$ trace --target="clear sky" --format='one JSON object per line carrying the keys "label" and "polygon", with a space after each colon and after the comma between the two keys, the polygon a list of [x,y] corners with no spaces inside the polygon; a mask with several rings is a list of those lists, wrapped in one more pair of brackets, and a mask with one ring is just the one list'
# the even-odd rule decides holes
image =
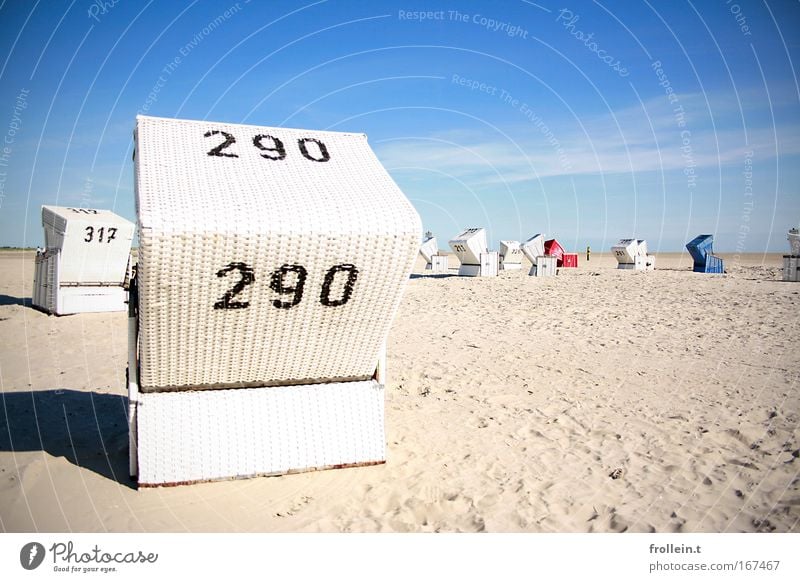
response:
{"label": "clear sky", "polygon": [[654,252],[677,250],[699,233],[715,234],[715,249],[730,252],[787,252],[786,231],[800,222],[800,95],[796,67],[800,62],[800,3],[794,0],[760,2],[744,0],[542,1],[246,1],[2,1],[0,9],[0,246],[43,245],[42,204],[107,208],[135,221],[131,136],[136,114],[366,133],[380,159],[445,248],[447,240],[465,227],[486,226],[492,247],[501,239],[525,239],[539,232],[558,238],[567,249],[607,250],[618,238],[645,237]]}

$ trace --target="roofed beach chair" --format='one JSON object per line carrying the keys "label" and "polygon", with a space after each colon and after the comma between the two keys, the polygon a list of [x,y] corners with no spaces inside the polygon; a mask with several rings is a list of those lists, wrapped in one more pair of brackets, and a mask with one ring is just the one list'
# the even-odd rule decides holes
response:
{"label": "roofed beach chair", "polygon": [[544,254],[546,255],[555,257],[557,262],[557,267],[563,267],[563,259],[564,249],[556,239],[549,239],[544,242]]}
{"label": "roofed beach chair", "polygon": [[521,269],[522,253],[520,242],[516,241],[500,240],[499,261],[499,265],[502,270],[517,270]]}
{"label": "roofed beach chair", "polygon": [[556,267],[557,259],[554,257],[549,257],[545,255],[545,242],[542,234],[536,234],[521,244],[521,249],[526,258],[531,262],[531,268],[529,272],[529,276],[552,276],[556,275]]}
{"label": "roofed beach chair", "polygon": [[617,244],[611,247],[611,250],[618,262],[618,269],[643,270],[654,270],[655,257],[648,254],[646,240],[638,239],[620,239]]}
{"label": "roofed beach chair", "polygon": [[439,254],[438,242],[435,236],[428,230],[419,250],[420,254],[426,262],[425,269],[433,273],[446,273],[449,271],[448,260],[448,256]]}
{"label": "roofed beach chair", "polygon": [[790,247],[790,254],[796,256],[800,256],[800,230],[797,228],[793,228],[788,231],[787,237]]}
{"label": "roofed beach chair", "polygon": [[693,259],[693,271],[703,273],[724,273],[724,264],[722,258],[713,254],[713,235],[699,235],[687,244],[686,247]]}
{"label": "roofed beach chair", "polygon": [[417,255],[421,233],[420,217],[370,149],[365,135],[138,116],[136,121],[135,179],[140,248],[138,267],[131,295],[129,325],[129,375],[130,469],[143,487],[383,463],[385,459],[384,412],[385,348],[388,332]]}
{"label": "roofed beach chair", "polygon": [[496,276],[498,269],[498,253],[488,251],[486,231],[484,228],[467,228],[450,240],[449,245],[460,262],[459,276]]}
{"label": "roofed beach chair", "polygon": [[32,304],[46,312],[61,315],[90,312],[107,312],[122,311],[126,310],[127,292],[125,287],[130,265],[130,255],[134,224],[109,210],[52,206],[42,206],[42,217],[45,239],[45,249],[36,253]]}
{"label": "roofed beach chair", "polygon": [[789,230],[787,237],[790,247],[790,255],[783,255],[783,281],[800,281],[800,232],[796,227]]}

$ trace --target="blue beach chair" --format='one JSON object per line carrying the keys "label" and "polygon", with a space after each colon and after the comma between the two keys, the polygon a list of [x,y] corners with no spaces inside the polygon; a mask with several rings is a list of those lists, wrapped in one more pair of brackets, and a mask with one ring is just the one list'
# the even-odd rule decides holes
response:
{"label": "blue beach chair", "polygon": [[710,273],[724,273],[724,269],[723,260],[719,257],[714,255],[712,247],[713,243],[713,235],[700,235],[685,245],[694,260],[693,272]]}

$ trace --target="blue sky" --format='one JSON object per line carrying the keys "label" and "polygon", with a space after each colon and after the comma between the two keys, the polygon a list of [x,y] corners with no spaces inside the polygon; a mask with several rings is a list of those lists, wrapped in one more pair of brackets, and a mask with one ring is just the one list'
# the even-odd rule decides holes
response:
{"label": "blue sky", "polygon": [[0,152],[0,246],[35,246],[43,243],[40,206],[46,204],[108,208],[135,220],[131,134],[137,114],[367,133],[374,150],[443,245],[464,227],[487,226],[493,247],[501,239],[524,239],[538,232],[557,238],[569,249],[607,249],[619,238],[645,237],[654,251],[678,250],[698,233],[714,233],[716,250],[732,252],[787,252],[786,231],[800,222],[800,92],[795,66],[800,63],[800,3],[793,1],[612,1],[400,2],[324,0],[315,2],[218,2],[116,1],[31,2],[6,0],[0,6]]}

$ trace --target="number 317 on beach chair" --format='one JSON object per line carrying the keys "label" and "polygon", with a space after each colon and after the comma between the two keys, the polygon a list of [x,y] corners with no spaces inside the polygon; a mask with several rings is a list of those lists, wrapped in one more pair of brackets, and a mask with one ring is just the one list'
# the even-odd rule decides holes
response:
{"label": "number 317 on beach chair", "polygon": [[382,463],[385,457],[383,361],[387,335],[417,254],[421,228],[420,217],[371,151],[365,135],[156,118],[139,115],[136,126],[135,173],[140,255],[130,301],[128,370],[131,472],[144,487]]}

